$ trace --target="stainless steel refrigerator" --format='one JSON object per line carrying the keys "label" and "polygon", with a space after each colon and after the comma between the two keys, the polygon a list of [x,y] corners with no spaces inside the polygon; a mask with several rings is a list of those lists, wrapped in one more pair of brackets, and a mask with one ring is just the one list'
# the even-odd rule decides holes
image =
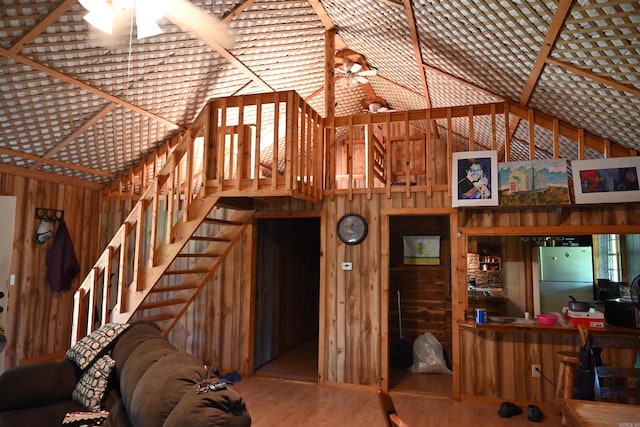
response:
{"label": "stainless steel refrigerator", "polygon": [[538,268],[534,268],[534,279],[533,283],[534,289],[534,308],[535,314],[561,312],[563,307],[567,306],[571,296],[580,301],[594,301],[593,257],[591,247],[539,247],[534,249],[534,266],[537,262]]}

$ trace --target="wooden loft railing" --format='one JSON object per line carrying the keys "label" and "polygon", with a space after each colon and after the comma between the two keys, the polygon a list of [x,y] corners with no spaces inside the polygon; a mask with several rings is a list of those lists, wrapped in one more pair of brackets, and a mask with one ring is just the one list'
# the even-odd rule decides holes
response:
{"label": "wooden loft railing", "polygon": [[75,294],[72,337],[72,343],[108,321],[126,322],[133,317],[155,320],[166,333],[184,312],[235,243],[251,220],[253,210],[213,209],[225,197],[249,197],[292,196],[315,202],[322,200],[322,120],[294,91],[262,95],[235,97],[211,101],[188,130],[175,137],[137,168],[111,185],[105,194],[105,198],[130,199],[131,210]]}
{"label": "wooden loft railing", "polygon": [[[614,144],[530,109],[507,103],[371,114],[324,120],[296,94],[291,92],[238,96],[210,101],[189,129],[173,138],[141,163],[108,187],[104,198],[130,201],[131,211],[75,294],[72,342],[107,321],[126,321],[135,316],[145,316],[163,324],[165,332],[172,327],[240,236],[250,220],[252,211],[213,210],[218,201],[227,197],[266,198],[273,196],[290,196],[319,203],[324,196],[382,193],[403,192],[408,196],[421,191],[431,198],[434,192],[450,193],[450,169],[452,153],[456,151],[498,149],[504,162],[516,155],[535,160],[544,148],[543,158],[560,156],[560,138],[570,139],[576,143],[576,158],[584,158],[586,150],[600,151],[606,157],[637,155]],[[516,130],[517,123],[523,120],[528,124],[524,139]],[[550,143],[548,149],[537,143],[541,129]]]}
{"label": "wooden loft railing", "polygon": [[[510,103],[489,104],[372,114],[363,114],[326,121],[328,139],[325,170],[325,195],[344,195],[382,193],[403,192],[408,194],[423,192],[431,198],[433,191],[450,192],[451,162],[453,151],[498,150],[500,161],[544,159],[549,158],[585,159],[587,151],[591,156],[606,157],[633,156],[637,153],[539,112]],[[574,145],[570,153],[559,151],[561,142],[573,141]]]}

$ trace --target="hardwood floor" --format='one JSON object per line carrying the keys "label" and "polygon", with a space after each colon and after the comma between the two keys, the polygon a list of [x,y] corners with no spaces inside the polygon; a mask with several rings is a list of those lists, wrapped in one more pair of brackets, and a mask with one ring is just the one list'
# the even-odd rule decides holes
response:
{"label": "hardwood floor", "polygon": [[[237,382],[233,387],[244,396],[255,427],[288,426],[313,427],[320,426],[381,427],[385,425],[374,388],[348,385],[332,385],[321,386],[317,384],[317,341],[311,340],[283,354],[256,370],[254,375]],[[545,418],[541,424],[528,422],[526,402],[523,406],[523,414],[509,418],[500,418],[497,413],[501,402],[491,403],[451,400],[452,388],[452,376],[442,374],[418,374],[400,370],[391,370],[391,395],[399,414],[409,426],[418,427],[472,426],[476,427],[529,426],[533,425],[560,426],[562,421],[558,411],[542,408]]]}
{"label": "hardwood floor", "polygon": [[[255,427],[288,426],[314,427],[319,426],[380,427],[385,425],[374,388],[337,386],[330,385],[324,386],[307,382],[299,382],[254,376],[240,380],[233,386],[245,399]],[[399,415],[411,427],[422,427],[470,426],[479,427],[526,426],[536,425],[553,426],[561,426],[560,415],[550,410],[542,409],[546,417],[541,424],[528,422],[526,405],[522,414],[509,418],[498,417],[499,404],[452,400],[391,391],[391,395]]]}

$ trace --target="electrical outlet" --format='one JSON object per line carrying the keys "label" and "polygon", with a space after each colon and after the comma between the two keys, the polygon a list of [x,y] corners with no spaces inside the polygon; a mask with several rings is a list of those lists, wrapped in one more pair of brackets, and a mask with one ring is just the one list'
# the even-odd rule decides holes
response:
{"label": "electrical outlet", "polygon": [[541,377],[541,366],[538,364],[532,364],[531,367],[531,376],[535,378],[537,378]]}

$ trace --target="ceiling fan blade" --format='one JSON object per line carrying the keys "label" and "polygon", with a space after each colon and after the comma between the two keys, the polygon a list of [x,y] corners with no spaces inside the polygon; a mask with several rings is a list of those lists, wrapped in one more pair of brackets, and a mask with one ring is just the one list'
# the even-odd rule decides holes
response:
{"label": "ceiling fan blade", "polygon": [[368,69],[370,70],[364,70],[359,72],[358,75],[361,76],[373,76],[377,75],[377,70],[373,69]]}
{"label": "ceiling fan blade", "polygon": [[224,48],[228,48],[232,46],[234,38],[230,30],[217,19],[204,11],[187,0],[167,0],[168,5],[166,15],[168,19],[177,24],[194,33],[200,38],[210,45],[218,45]]}
{"label": "ceiling fan blade", "polygon": [[355,75],[354,77],[353,75],[353,80],[357,81],[359,83],[364,84],[369,83],[368,79],[365,78],[360,76],[361,75]]}
{"label": "ceiling fan blade", "polygon": [[362,65],[361,65],[358,63],[350,63],[352,64],[349,71],[353,73],[357,73],[362,69]]}
{"label": "ceiling fan blade", "polygon": [[336,71],[343,74],[347,74],[347,71],[346,71],[341,68],[336,68],[335,71]]}

